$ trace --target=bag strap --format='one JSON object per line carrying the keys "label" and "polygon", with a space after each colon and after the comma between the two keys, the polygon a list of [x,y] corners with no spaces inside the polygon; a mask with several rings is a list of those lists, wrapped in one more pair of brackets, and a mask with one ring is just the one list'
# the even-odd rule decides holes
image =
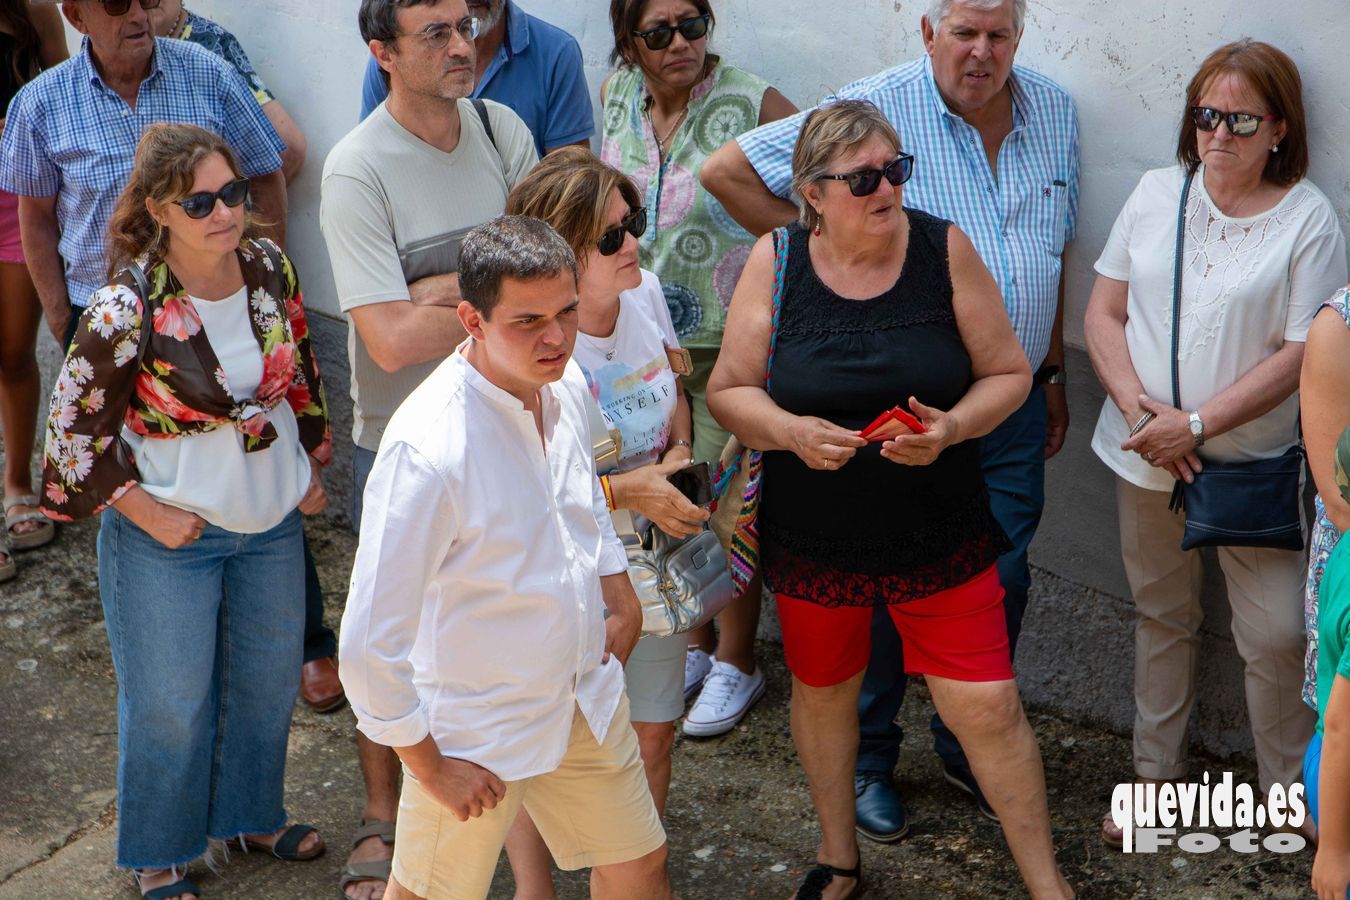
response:
{"label": "bag strap", "polygon": [[783,296],[785,288],[785,276],[790,248],[790,240],[787,227],[778,227],[772,233],[775,249],[774,279],[771,298],[771,331],[766,372],[766,391],[769,387],[779,328]]}
{"label": "bag strap", "polygon": [[[1173,297],[1171,320],[1171,357],[1170,361],[1172,404],[1177,409],[1181,408],[1179,376],[1180,328],[1183,262],[1187,204],[1192,184],[1198,168],[1196,163],[1190,167],[1184,179],[1178,210],[1174,259]],[[1168,508],[1174,512],[1184,511],[1184,482],[1179,480],[1174,485]]]}
{"label": "bag strap", "polygon": [[497,155],[500,167],[509,187],[510,183],[506,168],[506,162],[496,141],[486,104],[481,98],[473,97],[467,98],[474,109],[493,148]]}
{"label": "bag strap", "polygon": [[[775,249],[774,278],[771,293],[771,329],[764,387],[769,390],[780,321],[783,295],[785,288],[785,277],[790,247],[790,241],[787,227],[777,227],[771,234]],[[714,502],[711,508],[716,512],[717,504],[745,461],[746,449],[742,445],[731,455],[724,452],[713,475],[713,486]]]}
{"label": "bag strap", "polygon": [[1182,189],[1178,213],[1174,262],[1171,347],[1171,382],[1173,407],[1180,409],[1179,367],[1181,298],[1186,211],[1191,188],[1198,166],[1192,166],[1187,172]]}
{"label": "bag strap", "polygon": [[132,260],[126,268],[132,277],[142,306],[142,318],[138,348],[138,361],[143,358],[148,347],[150,334],[153,326],[149,300],[150,290],[146,274],[140,265],[136,260]]}

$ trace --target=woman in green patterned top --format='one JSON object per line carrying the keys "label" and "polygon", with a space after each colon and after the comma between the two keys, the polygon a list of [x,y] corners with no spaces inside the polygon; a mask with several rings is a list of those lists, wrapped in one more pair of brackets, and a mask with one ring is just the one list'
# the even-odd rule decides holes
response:
{"label": "woman in green patterned top", "polygon": [[[691,351],[693,374],[682,378],[693,411],[693,459],[716,462],[728,437],[706,409],[705,387],[721,344],[726,310],[754,240],[699,183],[700,168],[713,152],[745,131],[796,113],[794,105],[764,80],[729,65],[707,51],[708,35],[715,21],[709,0],[611,0],[610,15],[616,43],[610,60],[619,66],[601,88],[604,124],[601,159],[628,175],[637,185],[649,214],[649,228],[639,242],[640,265],[658,274],[681,346]],[[721,640],[715,639],[712,624],[691,634],[685,681],[686,698],[703,689],[683,724],[686,735],[709,736],[730,730],[764,691],[764,678],[754,663],[753,642],[758,623],[760,588],[758,579],[717,618]]]}

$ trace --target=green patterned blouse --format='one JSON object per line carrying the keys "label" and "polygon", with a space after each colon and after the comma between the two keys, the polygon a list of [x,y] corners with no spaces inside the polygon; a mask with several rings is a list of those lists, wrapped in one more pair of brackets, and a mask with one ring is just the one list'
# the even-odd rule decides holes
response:
{"label": "green patterned blouse", "polygon": [[607,82],[601,159],[632,177],[649,211],[649,228],[639,243],[641,266],[658,274],[682,347],[713,348],[720,347],[727,307],[754,240],[698,182],[702,165],[717,148],[759,125],[760,107],[768,82],[719,61],[691,93],[687,119],[675,134],[662,162],[646,109],[650,98],[641,71],[633,67],[620,68]]}

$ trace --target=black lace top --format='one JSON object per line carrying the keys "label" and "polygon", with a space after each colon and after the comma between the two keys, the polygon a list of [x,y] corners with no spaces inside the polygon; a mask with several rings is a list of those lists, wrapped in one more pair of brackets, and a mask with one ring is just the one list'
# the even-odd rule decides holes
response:
{"label": "black lace top", "polygon": [[[948,447],[931,466],[905,466],[881,458],[879,443],[866,445],[839,470],[811,470],[791,451],[765,453],[759,525],[765,580],[773,591],[829,606],[877,606],[918,599],[960,584],[987,569],[1011,545],[993,516],[981,471],[978,440]],[[909,395],[934,408],[951,409],[972,385],[970,360],[955,323],[947,249],[948,222],[909,208],[909,245],[900,278],[888,292],[868,300],[841,299],[817,277],[809,257],[807,233],[797,225],[789,229],[790,250],[771,383],[771,397],[786,412],[820,417],[848,428],[862,429],[886,408],[906,405]]]}

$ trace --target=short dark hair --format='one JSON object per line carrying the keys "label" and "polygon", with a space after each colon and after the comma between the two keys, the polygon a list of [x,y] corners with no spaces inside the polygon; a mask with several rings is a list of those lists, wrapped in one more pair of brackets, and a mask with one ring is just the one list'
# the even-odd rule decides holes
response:
{"label": "short dark hair", "polygon": [[1226,74],[1236,75],[1269,106],[1270,113],[1283,119],[1287,132],[1279,144],[1279,152],[1270,154],[1263,171],[1263,179],[1280,186],[1292,185],[1305,177],[1309,167],[1309,154],[1301,77],[1296,64],[1287,54],[1270,44],[1244,38],[1220,47],[1205,59],[1188,85],[1179,136],[1177,156],[1180,163],[1188,168],[1199,164],[1196,129],[1189,108],[1198,105],[1200,98],[1217,78]]}
{"label": "short dark hair", "polygon": [[[638,67],[637,40],[633,35],[645,10],[648,0],[610,0],[610,17],[614,35],[615,44],[610,56],[611,65],[622,63],[622,65]],[[710,0],[690,0],[700,16],[705,15],[709,17],[709,34],[716,22]]]}
{"label": "short dark hair", "polygon": [[577,278],[577,258],[568,243],[548,224],[534,217],[519,215],[504,215],[477,226],[465,236],[460,249],[458,270],[461,295],[487,320],[499,301],[502,282],[507,278],[524,281],[549,278],[566,272]]}
{"label": "short dark hair", "polygon": [[[433,5],[440,0],[362,0],[358,12],[358,26],[363,41],[368,44],[373,40],[390,45],[391,52],[396,52],[392,44],[398,36],[396,14],[398,9],[408,8],[419,5]],[[389,74],[381,66],[380,71],[387,92],[390,87]]]}

